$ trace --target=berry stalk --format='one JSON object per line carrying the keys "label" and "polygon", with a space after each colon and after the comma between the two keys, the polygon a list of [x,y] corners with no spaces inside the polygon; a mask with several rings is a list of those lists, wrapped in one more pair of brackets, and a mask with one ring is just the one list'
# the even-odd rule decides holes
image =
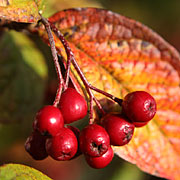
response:
{"label": "berry stalk", "polygon": [[93,101],[95,102],[100,111],[104,114],[106,114],[105,113],[99,102],[95,97],[90,88],[90,85],[80,68],[76,60],[75,59],[74,55],[69,46],[67,42],[61,33],[55,26],[55,25],[51,23],[52,24],[50,24],[53,31],[60,40],[62,43],[66,51],[67,56],[67,60],[66,75],[65,74],[66,79],[66,83],[68,82],[69,76],[70,67],[71,63],[72,63],[74,67],[82,81],[86,89],[88,94],[89,94],[90,100],[90,124],[92,123],[93,115]]}
{"label": "berry stalk", "polygon": [[53,31],[56,32],[56,31],[58,32],[56,33],[55,33],[60,40],[64,47],[66,52],[67,57],[67,61],[66,68],[65,76],[64,80],[65,78],[65,83],[68,88],[69,79],[69,75],[71,62],[74,57],[73,53],[72,53],[71,49],[68,44],[64,37],[60,31],[57,31],[56,28],[54,25],[54,24],[51,23],[50,25]]}
{"label": "berry stalk", "polygon": [[64,82],[60,67],[59,63],[58,62],[57,50],[56,49],[54,40],[53,35],[51,31],[51,27],[50,24],[47,19],[46,19],[42,17],[41,20],[45,27],[46,31],[48,35],[49,41],[50,46],[53,58],[53,59],[55,66],[58,79],[58,88],[56,94],[55,101],[54,99],[53,106],[57,107],[56,106],[58,105],[62,91],[63,87],[66,88],[66,84]]}
{"label": "berry stalk", "polygon": [[[81,70],[76,60],[75,59],[74,55],[66,40],[62,34],[55,26],[53,23],[50,23],[52,29],[57,36],[59,38],[63,45],[65,49],[67,56],[67,63],[66,76],[65,74],[66,80],[66,85],[68,85],[68,80],[67,82],[69,75],[71,61],[79,75],[85,86],[88,92],[89,90],[90,89],[91,89],[102,94],[107,97],[120,104],[120,106],[123,100],[116,97],[108,93],[93,86],[89,83]],[[95,101],[97,105],[100,103],[96,102],[96,98],[94,98],[94,102]],[[90,95],[90,92],[89,93]]]}
{"label": "berry stalk", "polygon": [[102,94],[107,97],[118,103],[120,105],[122,105],[123,100],[116,97],[111,94],[108,93],[95,87],[90,84],[89,83],[89,88],[101,94]]}

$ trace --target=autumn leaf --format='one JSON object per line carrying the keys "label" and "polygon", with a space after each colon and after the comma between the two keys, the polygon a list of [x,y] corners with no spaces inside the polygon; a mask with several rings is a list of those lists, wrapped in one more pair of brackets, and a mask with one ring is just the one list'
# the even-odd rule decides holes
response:
{"label": "autumn leaf", "polygon": [[0,19],[4,19],[12,21],[20,22],[24,22],[29,23],[37,22],[40,18],[39,12],[41,12],[42,13],[45,7],[45,3],[44,5],[45,0],[7,0],[0,0]]}
{"label": "autumn leaf", "polygon": [[30,167],[24,165],[18,164],[7,164],[0,167],[0,179],[5,180],[12,180],[16,179],[21,180],[19,179],[33,180],[31,179],[36,180],[50,180],[52,179],[48,177],[39,171]]}
{"label": "autumn leaf", "polygon": [[49,15],[51,15],[55,12],[59,10],[75,7],[88,7],[86,6],[95,7],[101,7],[100,4],[95,1],[89,0],[79,0],[75,2],[74,0],[65,1],[63,0],[0,0],[0,19],[2,19],[19,22],[32,23],[36,23],[41,18],[39,14],[40,13],[45,17],[49,17]]}
{"label": "autumn leaf", "polygon": [[[62,11],[49,18],[50,22],[55,24],[58,29],[63,33],[74,53],[77,61],[88,80],[92,85],[116,96],[122,98],[129,92],[137,90],[143,90],[147,91],[154,96],[157,102],[157,106],[158,110],[156,115],[152,121],[146,126],[142,128],[136,128],[134,136],[131,142],[127,145],[120,147],[113,147],[116,154],[120,157],[136,165],[144,171],[157,176],[176,180],[180,179],[180,171],[179,167],[180,155],[180,89],[180,55],[175,49],[157,34],[147,27],[136,21],[106,10],[91,8],[80,8]],[[66,56],[61,43],[56,37],[55,39],[57,49],[66,60]],[[48,42],[47,35],[41,25],[37,30],[46,43]],[[102,102],[104,107],[110,106],[107,100],[104,96],[94,93],[99,100],[106,99]],[[74,76],[78,80],[77,74],[73,71]]]}

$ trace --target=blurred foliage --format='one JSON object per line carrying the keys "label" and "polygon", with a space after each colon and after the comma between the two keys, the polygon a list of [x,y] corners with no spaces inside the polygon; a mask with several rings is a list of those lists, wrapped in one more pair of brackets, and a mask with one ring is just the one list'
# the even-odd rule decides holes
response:
{"label": "blurred foliage", "polygon": [[104,7],[108,9],[136,20],[139,21],[144,24],[151,28],[163,37],[171,44],[175,46],[179,51],[180,49],[180,39],[179,35],[180,29],[180,13],[179,9],[180,5],[180,1],[178,0],[156,0],[158,1],[152,0],[125,0],[127,1],[121,0],[98,0],[98,2],[101,2],[103,6]]}
{"label": "blurred foliage", "polygon": [[46,4],[46,7],[43,15],[46,17],[49,17],[55,13],[61,10],[70,8],[85,7],[100,7],[98,8],[102,7],[101,3],[97,2],[99,1],[93,0],[80,0],[76,1],[72,0],[47,0],[45,4]]}
{"label": "blurred foliage", "polygon": [[[52,102],[55,94],[55,87],[56,83],[52,83],[56,77],[53,64],[50,60],[51,56],[49,48],[36,36],[29,36],[19,32],[13,31],[9,32],[0,33],[0,106],[0,164],[7,162],[17,162],[26,164],[36,168],[54,178],[54,179],[69,180],[88,180],[92,179],[101,180],[99,179],[108,180],[137,180],[145,180],[161,179],[141,172],[138,168],[116,157],[113,160],[109,166],[100,170],[96,170],[89,167],[81,157],[74,161],[66,162],[54,162],[54,160],[48,159],[41,162],[32,160],[24,150],[23,143],[28,134],[32,130],[31,126],[34,115],[39,108],[44,104]],[[143,23],[150,27],[156,31],[177,48],[180,50],[180,40],[179,36],[180,28],[180,13],[179,9],[180,5],[180,0],[160,0],[156,1],[148,0],[145,1],[141,0],[80,0],[76,1],[72,0],[47,0],[45,2],[46,8],[44,13],[45,17],[48,17],[54,13],[63,9],[78,7],[103,7],[126,16],[130,17]],[[82,129],[85,123],[81,121],[75,125]],[[19,152],[18,156],[12,152]],[[8,125],[3,123],[12,122]],[[19,140],[20,144],[21,148],[19,148]]]}
{"label": "blurred foliage", "polygon": [[[14,143],[17,139],[21,138],[21,134],[22,135],[20,132],[22,127],[18,124],[11,124],[5,125],[1,124],[0,127],[0,154],[2,155],[6,152],[8,148],[13,145],[13,141]],[[1,159],[1,155],[0,157]]]}
{"label": "blurred foliage", "polygon": [[1,58],[0,65],[0,123],[24,122],[23,121],[27,122],[33,119],[34,114],[37,110],[42,104],[43,97],[43,93],[45,86],[45,80],[47,76],[47,68],[42,55],[35,46],[31,40],[21,33],[11,31],[3,34],[3,37],[1,38],[0,49]]}

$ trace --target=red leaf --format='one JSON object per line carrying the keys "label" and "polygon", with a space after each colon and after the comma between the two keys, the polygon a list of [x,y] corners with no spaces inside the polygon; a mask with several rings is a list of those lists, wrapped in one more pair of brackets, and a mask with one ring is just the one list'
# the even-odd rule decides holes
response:
{"label": "red leaf", "polygon": [[[119,97],[124,97],[127,92],[137,90],[145,90],[152,94],[156,99],[158,108],[157,114],[151,122],[145,127],[136,129],[135,134],[132,140],[129,144],[122,147],[114,147],[115,153],[128,161],[135,164],[143,170],[154,175],[171,179],[180,179],[180,170],[179,166],[180,156],[180,69],[180,55],[172,46],[165,41],[157,34],[147,27],[138,22],[115,13],[105,10],[92,8],[72,9],[60,12],[48,19],[57,26],[68,40],[78,62],[88,80],[91,84],[112,94]],[[67,58],[63,50],[62,52],[62,45],[56,38],[56,46],[64,57]],[[41,26],[38,30],[43,39],[47,41],[47,35]],[[99,100],[105,97],[95,93]],[[107,101],[103,101],[103,107],[108,106]],[[77,77],[75,72],[75,77]]]}

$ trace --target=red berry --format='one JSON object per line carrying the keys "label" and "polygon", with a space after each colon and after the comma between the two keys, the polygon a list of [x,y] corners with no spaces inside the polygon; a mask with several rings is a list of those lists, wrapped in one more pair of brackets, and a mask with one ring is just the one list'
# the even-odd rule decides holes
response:
{"label": "red berry", "polygon": [[148,93],[144,91],[136,91],[131,93],[130,93],[126,95],[122,103],[122,109],[124,114],[133,122],[146,122],[152,119],[154,116],[156,112],[156,103],[154,98]]}
{"label": "red berry", "polygon": [[65,124],[68,124],[83,118],[86,116],[87,112],[87,104],[85,100],[75,89],[71,88],[68,88],[62,93],[61,98],[59,104],[59,108],[61,111],[62,112]]}
{"label": "red berry", "polygon": [[24,146],[25,146],[25,150],[33,157],[33,159],[37,160],[41,160],[45,159],[48,155],[45,148],[45,145],[47,137],[44,136],[39,133],[41,132],[35,131],[27,138],[27,139]]}
{"label": "red berry", "polygon": [[55,136],[51,138],[47,139],[46,144],[46,148],[47,152],[53,159],[61,161],[68,160],[69,160],[74,157],[77,151],[78,145],[77,139],[75,135],[70,129],[66,128],[61,128],[58,135]]}
{"label": "red berry", "polygon": [[142,127],[146,125],[149,121],[147,122],[133,122],[134,126],[137,127]]}
{"label": "red berry", "polygon": [[39,110],[39,111],[36,115],[35,120],[33,126],[33,128],[38,130],[43,134],[48,134],[52,136],[54,136],[59,133],[59,130],[64,126],[64,122],[62,114],[60,110],[56,107],[49,105],[48,105]]}
{"label": "red berry", "polygon": [[99,169],[102,168],[106,167],[112,160],[114,155],[113,151],[111,147],[111,145],[106,152],[106,154],[105,152],[102,156],[98,157],[94,157],[86,155],[85,158],[88,164],[93,168]]}
{"label": "red berry", "polygon": [[72,132],[73,130],[73,132],[77,138],[78,139],[79,139],[80,131],[79,129],[73,126],[68,125],[67,128],[69,128]]}
{"label": "red berry", "polygon": [[74,157],[73,158],[73,159],[81,155],[82,153],[80,149],[79,143],[79,139],[80,131],[79,129],[73,126],[67,126],[67,129],[68,127],[71,131],[72,130],[76,137],[78,141],[78,148],[76,153]]}
{"label": "red berry", "polygon": [[132,138],[134,130],[134,125],[126,120],[125,118],[118,114],[107,114],[104,118],[103,116],[102,123],[103,127],[104,127],[109,135],[110,139],[110,141],[111,145],[118,146],[122,146],[128,143]]}
{"label": "red berry", "polygon": [[105,129],[99,125],[95,124],[93,124],[86,126],[81,132],[79,137],[80,147],[81,151],[85,154],[87,154],[91,156],[100,156],[105,153],[108,149],[110,145],[110,141],[109,136]]}

